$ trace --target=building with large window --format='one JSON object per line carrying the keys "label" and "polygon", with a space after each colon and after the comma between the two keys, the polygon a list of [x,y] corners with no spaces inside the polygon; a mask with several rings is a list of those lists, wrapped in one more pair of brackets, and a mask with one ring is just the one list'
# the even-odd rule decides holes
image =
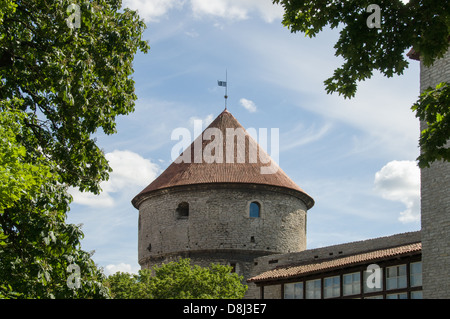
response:
{"label": "building with large window", "polygon": [[254,298],[297,299],[320,299],[347,298],[354,299],[358,298],[371,299],[422,299],[422,270],[420,232],[408,233],[351,243],[309,250],[297,253],[261,257],[255,260],[255,273],[265,268],[273,268],[262,272],[251,278],[247,281],[256,285]]}

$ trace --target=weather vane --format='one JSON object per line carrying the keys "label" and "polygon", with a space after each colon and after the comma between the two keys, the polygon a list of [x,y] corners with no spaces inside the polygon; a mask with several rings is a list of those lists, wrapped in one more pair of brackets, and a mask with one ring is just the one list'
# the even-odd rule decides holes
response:
{"label": "weather vane", "polygon": [[225,97],[224,95],[225,101],[225,111],[227,108],[227,97],[228,99],[227,90],[227,69],[226,71],[226,77],[225,81],[218,81],[218,86],[226,87],[225,88]]}

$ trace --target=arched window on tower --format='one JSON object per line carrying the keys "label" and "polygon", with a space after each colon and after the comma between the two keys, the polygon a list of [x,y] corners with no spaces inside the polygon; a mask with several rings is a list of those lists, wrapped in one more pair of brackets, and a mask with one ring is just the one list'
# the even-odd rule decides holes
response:
{"label": "arched window on tower", "polygon": [[250,203],[249,212],[249,217],[258,218],[260,217],[261,210],[261,206],[259,202],[254,201]]}
{"label": "arched window on tower", "polygon": [[186,202],[181,202],[178,206],[176,210],[177,214],[177,218],[180,219],[187,219],[189,216],[189,204]]}

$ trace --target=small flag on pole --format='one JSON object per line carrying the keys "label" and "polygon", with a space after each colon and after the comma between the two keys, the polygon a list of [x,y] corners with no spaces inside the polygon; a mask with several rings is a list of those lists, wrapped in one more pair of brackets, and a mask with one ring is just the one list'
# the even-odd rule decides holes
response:
{"label": "small flag on pole", "polygon": [[227,90],[227,70],[226,73],[226,80],[224,81],[218,81],[218,86],[225,87],[225,97],[224,95],[225,101],[225,111],[227,108],[227,97],[228,99]]}

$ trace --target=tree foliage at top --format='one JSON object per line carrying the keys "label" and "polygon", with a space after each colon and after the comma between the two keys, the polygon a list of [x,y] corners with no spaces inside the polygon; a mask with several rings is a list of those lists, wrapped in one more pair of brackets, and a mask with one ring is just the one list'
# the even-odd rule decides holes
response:
{"label": "tree foliage at top", "polygon": [[[0,297],[13,298],[108,298],[108,290],[102,285],[103,275],[91,259],[91,254],[81,249],[82,232],[79,226],[65,224],[71,198],[67,191],[68,186],[78,187],[81,191],[100,192],[99,183],[107,178],[111,170],[105,157],[91,135],[101,129],[106,134],[116,133],[115,121],[118,116],[133,112],[135,99],[132,60],[138,51],[147,52],[149,44],[141,39],[145,25],[136,12],[126,9],[120,10],[121,0],[78,0],[79,16],[73,17],[72,0],[0,0],[0,225]],[[70,19],[79,19],[80,24],[70,25]]]}
{"label": "tree foliage at top", "polygon": [[[283,5],[285,11],[283,20],[283,24],[293,32],[301,32],[310,37],[314,37],[325,27],[340,28],[340,36],[334,47],[336,56],[340,56],[344,59],[344,63],[334,71],[334,75],[324,81],[327,93],[337,93],[347,98],[351,98],[355,96],[357,89],[357,83],[371,78],[375,70],[386,76],[390,77],[403,74],[409,63],[405,51],[412,49],[419,53],[425,66],[431,66],[436,59],[442,58],[449,48],[450,30],[450,2],[439,0],[411,0],[407,3],[397,0],[382,0],[374,2],[367,0],[274,0],[273,2]],[[432,100],[424,98],[429,92],[424,94],[415,105],[413,109],[421,120],[432,119],[433,115],[425,116],[428,110],[442,108],[448,115],[450,104],[450,100],[442,89],[431,88],[435,94],[440,94],[439,98]],[[422,137],[419,143],[423,151],[429,154],[419,157],[419,166],[424,167],[436,160],[442,159],[450,161],[449,149],[435,144],[433,139]],[[379,5],[381,12],[381,28],[368,28],[367,21],[372,12],[366,12],[368,6],[373,3]],[[446,135],[448,141],[450,134],[444,130],[439,132]],[[447,127],[449,125],[448,118],[441,114],[445,118]],[[433,122],[428,122],[429,126],[433,126]]]}
{"label": "tree foliage at top", "polygon": [[[0,116],[0,281],[0,298],[101,298],[108,297],[108,291],[102,284],[103,276],[91,259],[91,254],[82,251],[80,241],[83,236],[79,226],[65,223],[70,198],[57,174],[53,173],[56,164],[43,156],[26,152],[26,148],[20,143],[20,137],[32,134],[22,123],[26,115],[23,111],[1,111]],[[70,264],[78,266],[80,278],[72,278],[73,273],[68,271]],[[72,289],[76,280],[80,280],[81,286],[76,289]],[[6,104],[1,100],[0,105]]]}
{"label": "tree foliage at top", "polygon": [[148,44],[140,38],[146,25],[138,17],[136,12],[126,9],[120,14],[121,1],[87,0],[77,2],[80,8],[80,28],[69,27],[67,21],[70,17],[66,9],[74,1],[68,0],[47,1],[43,0],[24,0],[15,2],[4,0],[5,4],[0,15],[0,100],[7,100],[20,97],[24,103],[9,106],[28,113],[23,124],[33,131],[34,139],[23,139],[22,142],[29,152],[39,152],[58,162],[58,173],[62,178],[63,182],[95,193],[99,192],[99,182],[107,178],[110,169],[104,155],[90,136],[100,128],[107,134],[116,133],[115,120],[117,116],[128,114],[133,111],[135,99],[132,62],[135,54],[139,49],[147,53]]}

